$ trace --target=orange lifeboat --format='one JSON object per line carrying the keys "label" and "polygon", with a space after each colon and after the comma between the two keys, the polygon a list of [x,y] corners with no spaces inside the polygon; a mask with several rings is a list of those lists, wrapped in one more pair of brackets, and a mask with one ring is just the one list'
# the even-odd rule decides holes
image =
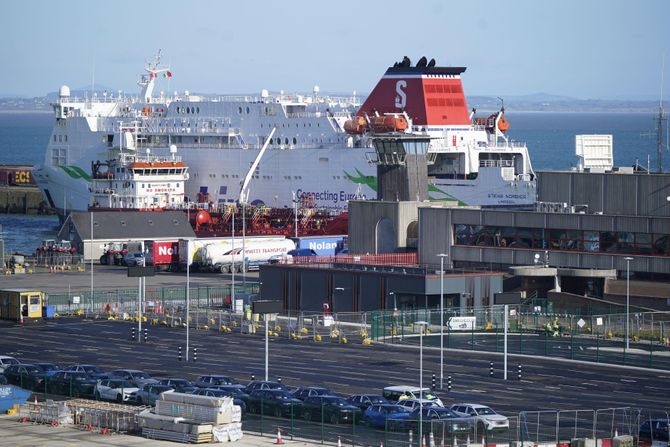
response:
{"label": "orange lifeboat", "polygon": [[501,116],[498,122],[498,128],[502,133],[506,132],[509,128],[510,127],[509,123],[505,118],[504,116]]}
{"label": "orange lifeboat", "polygon": [[400,115],[386,115],[380,116],[372,117],[370,123],[373,130],[378,133],[395,132],[405,131],[408,127],[408,123],[404,116]]}
{"label": "orange lifeboat", "polygon": [[344,124],[344,129],[346,133],[351,134],[362,134],[367,128],[367,122],[363,116],[358,116],[348,120]]}

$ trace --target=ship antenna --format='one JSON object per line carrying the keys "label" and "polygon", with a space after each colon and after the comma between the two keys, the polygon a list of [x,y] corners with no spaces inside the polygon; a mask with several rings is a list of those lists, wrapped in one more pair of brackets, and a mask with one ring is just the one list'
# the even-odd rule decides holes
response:
{"label": "ship antenna", "polygon": [[[665,118],[664,119],[663,97],[664,72],[665,58],[665,52],[662,58],[661,82],[660,89],[659,110],[658,114],[657,127],[657,157],[658,171],[663,172],[663,136],[663,126]],[[667,148],[670,150],[670,147]]]}

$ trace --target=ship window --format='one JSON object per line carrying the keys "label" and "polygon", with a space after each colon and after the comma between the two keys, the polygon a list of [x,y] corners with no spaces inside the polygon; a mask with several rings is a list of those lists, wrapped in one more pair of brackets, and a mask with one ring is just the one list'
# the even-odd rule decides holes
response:
{"label": "ship window", "polygon": [[58,135],[58,142],[62,142],[62,135]]}
{"label": "ship window", "polygon": [[58,141],[57,140],[57,137],[54,133],[53,138],[54,142]]}
{"label": "ship window", "polygon": [[242,109],[241,105],[239,108],[238,106],[238,113],[241,114],[242,114],[243,109]]}
{"label": "ship window", "polygon": [[297,140],[294,136],[293,140],[293,144],[296,145],[297,144]]}
{"label": "ship window", "polygon": [[219,193],[220,195],[224,195],[227,194],[227,186],[220,186]]}
{"label": "ship window", "polygon": [[198,113],[199,115],[200,111],[199,107],[198,106],[196,109],[196,113]]}
{"label": "ship window", "polygon": [[66,142],[67,144],[68,138],[67,134],[65,135],[64,136],[64,142]]}
{"label": "ship window", "polygon": [[248,107],[246,107],[246,113],[249,114],[250,112],[250,108]]}
{"label": "ship window", "polygon": [[287,138],[285,138],[285,144],[288,145],[289,143],[289,139]]}

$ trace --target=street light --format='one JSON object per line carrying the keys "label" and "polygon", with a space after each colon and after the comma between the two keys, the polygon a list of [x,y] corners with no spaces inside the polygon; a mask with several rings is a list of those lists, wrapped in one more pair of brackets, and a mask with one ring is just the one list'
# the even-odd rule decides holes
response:
{"label": "street light", "polygon": [[629,348],[629,309],[630,293],[629,289],[630,267],[630,262],[635,258],[629,257],[625,257],[624,259],[627,265],[626,286],[626,341],[625,346],[627,351]]}
{"label": "street light", "polygon": [[419,396],[419,439],[418,437],[420,443],[422,439],[422,414],[423,404],[422,406],[423,398],[423,336],[424,332],[429,323],[426,321],[417,321],[414,325],[419,326],[420,330],[420,372],[419,389],[420,387]]}
{"label": "street light", "polygon": [[443,389],[443,380],[444,376],[443,365],[444,333],[444,258],[449,256],[446,254],[442,253],[437,255],[440,259],[440,389]]}

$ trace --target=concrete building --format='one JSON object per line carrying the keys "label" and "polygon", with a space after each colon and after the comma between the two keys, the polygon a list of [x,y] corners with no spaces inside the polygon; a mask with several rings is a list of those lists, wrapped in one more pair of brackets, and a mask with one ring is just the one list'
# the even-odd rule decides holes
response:
{"label": "concrete building", "polygon": [[[417,266],[413,267],[407,266],[351,264],[278,264],[263,266],[260,272],[260,281],[262,285],[262,299],[283,301],[284,309],[293,313],[301,311],[310,312],[321,312],[326,308],[333,312],[357,312],[396,308],[401,309],[435,308],[440,306],[440,289],[442,277],[439,270]],[[444,306],[458,308],[485,307],[493,304],[495,294],[502,292],[502,272],[475,271],[444,269]]]}

